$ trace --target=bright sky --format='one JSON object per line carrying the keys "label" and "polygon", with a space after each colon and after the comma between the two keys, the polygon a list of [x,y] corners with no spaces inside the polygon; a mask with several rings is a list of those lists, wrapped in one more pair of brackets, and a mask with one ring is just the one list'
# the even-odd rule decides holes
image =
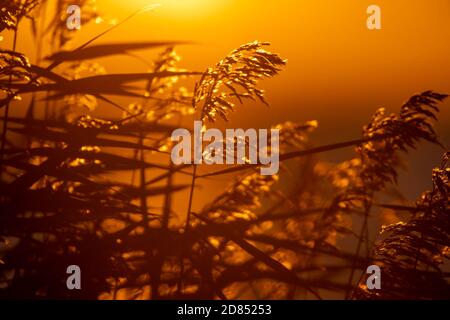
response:
{"label": "bright sky", "polygon": [[[241,44],[256,40],[272,42],[272,51],[279,53],[289,61],[286,70],[278,77],[265,83],[272,109],[266,109],[259,106],[245,106],[231,117],[234,126],[256,126],[265,127],[288,120],[300,122],[313,119],[319,120],[319,130],[317,134],[321,141],[334,142],[356,137],[360,134],[361,126],[369,121],[375,109],[382,106],[391,111],[397,111],[401,104],[414,93],[430,89],[450,94],[450,0],[425,1],[421,0],[348,0],[344,1],[328,0],[162,0],[158,1],[136,0],[97,0],[99,11],[105,13],[105,20],[115,18],[119,21],[138,9],[153,3],[160,3],[162,7],[139,16],[103,38],[99,42],[119,42],[153,40],[192,40],[196,45],[182,46],[178,50],[183,57],[181,66],[195,70],[202,70],[215,63],[233,49]],[[100,62],[111,72],[142,72],[143,64],[131,57],[111,58]],[[366,28],[367,7],[375,3],[381,7],[382,30],[370,31]],[[450,107],[441,113],[438,128],[445,142],[450,145]],[[106,24],[83,27],[78,38],[78,44],[108,28]],[[429,169],[436,164],[440,157],[438,149],[437,156],[417,162],[417,167],[424,167],[424,177],[417,177],[429,182]],[[32,42],[30,35],[23,35],[19,42],[19,50],[25,51]],[[151,58],[155,52],[137,52],[142,57]]]}

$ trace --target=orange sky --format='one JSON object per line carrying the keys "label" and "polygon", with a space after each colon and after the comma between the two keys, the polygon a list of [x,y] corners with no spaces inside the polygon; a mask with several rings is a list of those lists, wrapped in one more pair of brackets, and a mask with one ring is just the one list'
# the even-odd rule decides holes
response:
{"label": "orange sky", "polygon": [[[450,93],[450,22],[450,2],[446,0],[425,1],[421,0],[372,1],[356,0],[337,1],[331,0],[283,0],[271,1],[249,0],[160,0],[161,8],[142,15],[105,37],[102,41],[163,40],[191,40],[199,44],[178,49],[184,58],[183,65],[189,68],[201,70],[214,63],[238,45],[257,39],[271,42],[274,50],[290,61],[283,74],[265,85],[274,110],[270,112],[258,112],[264,124],[294,118],[298,120],[319,118],[323,126],[332,126],[331,130],[340,129],[335,121],[339,113],[351,114],[354,118],[350,119],[346,116],[344,120],[363,124],[377,106],[385,106],[394,110],[410,95],[419,91],[429,89]],[[129,13],[153,1],[143,0],[113,1],[109,0],[97,0],[99,10],[107,13],[107,17],[123,18]],[[382,31],[369,31],[366,27],[366,8],[376,2],[382,9]],[[116,60],[109,70],[120,71],[141,70],[142,66],[137,60],[123,58],[123,65],[118,65]],[[240,121],[256,111],[252,107],[235,115],[234,121]],[[88,38],[90,32],[86,32],[79,39]],[[106,26],[101,25],[91,29],[100,30]],[[450,123],[450,113],[446,113],[447,119]]]}
{"label": "orange sky", "polygon": [[[161,3],[161,8],[141,15],[102,38],[99,42],[120,42],[144,40],[191,40],[197,44],[180,47],[178,51],[184,57],[181,66],[195,70],[202,70],[215,63],[235,47],[256,39],[273,43],[271,49],[289,60],[286,70],[278,77],[264,83],[272,109],[254,105],[245,106],[231,116],[232,126],[265,127],[288,120],[294,121],[319,120],[320,126],[315,138],[322,143],[330,143],[358,137],[362,125],[368,122],[377,107],[383,106],[396,112],[404,100],[414,93],[430,89],[450,94],[450,0],[424,0],[344,0],[168,0],[155,1],[141,0],[97,0],[99,11],[105,14],[105,20],[115,18],[120,21],[134,11],[151,3]],[[412,170],[417,169],[420,174],[412,184],[421,189],[410,191],[415,194],[428,184],[431,168],[439,162],[442,152],[436,148],[426,147],[425,151],[430,155],[425,158],[413,153]],[[144,64],[131,57],[105,59],[101,62],[109,72],[141,72]],[[382,30],[370,31],[366,28],[366,8],[372,4],[380,5],[382,12]],[[446,144],[450,146],[450,110],[448,102],[447,107],[441,114],[438,128]],[[83,42],[107,28],[107,23],[84,26],[77,36],[75,44]],[[21,34],[18,50],[27,51],[33,43],[30,34]],[[140,51],[139,56],[151,58],[154,52]],[[411,185],[411,181],[403,181],[406,186]]]}

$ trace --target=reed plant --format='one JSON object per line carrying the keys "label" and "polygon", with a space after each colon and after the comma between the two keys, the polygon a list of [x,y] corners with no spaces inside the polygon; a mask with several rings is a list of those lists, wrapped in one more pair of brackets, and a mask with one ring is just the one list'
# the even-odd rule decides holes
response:
{"label": "reed plant", "polygon": [[[287,61],[269,50],[269,43],[256,41],[244,44],[204,71],[191,71],[180,68],[176,41],[156,41],[120,43],[99,43],[99,38],[129,20],[133,15],[77,48],[67,48],[72,36],[64,24],[66,0],[55,0],[57,11],[42,24],[42,13],[50,1],[26,0],[0,1],[0,32],[14,34],[14,47],[0,49],[0,107],[3,111],[0,165],[0,297],[26,299],[323,299],[331,296],[349,299],[449,299],[448,265],[450,238],[449,209],[450,181],[449,152],[445,153],[442,165],[432,171],[432,190],[424,192],[416,203],[380,203],[381,196],[395,188],[401,155],[424,141],[441,145],[432,124],[446,95],[428,91],[413,96],[394,114],[386,114],[384,109],[378,109],[369,123],[353,141],[314,145],[309,135],[319,126],[317,122],[273,124],[274,128],[280,129],[281,169],[277,176],[261,176],[258,165],[244,164],[216,169],[199,165],[175,165],[170,161],[171,133],[187,120],[201,120],[208,127],[238,111],[248,99],[267,103],[259,82],[281,73]],[[115,74],[105,72],[97,60],[105,57],[127,55],[142,49],[160,50],[149,71]],[[54,39],[51,55],[33,60],[16,50],[24,18],[30,20],[38,53],[49,38]],[[232,182],[220,195],[197,211],[192,208],[200,183],[225,176]],[[371,217],[378,216],[383,208],[403,213],[403,221],[382,227],[380,236],[369,237]],[[382,290],[368,290],[366,286],[366,267],[374,263],[382,267]],[[66,287],[66,267],[73,264],[81,266],[83,289],[70,291]],[[320,154],[343,148],[355,148],[354,156],[347,161],[333,164],[321,160]],[[100,17],[89,1],[82,1],[84,24]],[[180,193],[188,194],[187,212],[177,212],[173,197]],[[99,106],[120,110],[121,117],[98,117],[95,112]],[[23,116],[11,116],[10,109],[29,101]],[[189,90],[180,83],[186,78],[196,83]],[[128,105],[114,101],[115,95],[127,99]],[[343,244],[343,238],[354,242],[354,250]]]}

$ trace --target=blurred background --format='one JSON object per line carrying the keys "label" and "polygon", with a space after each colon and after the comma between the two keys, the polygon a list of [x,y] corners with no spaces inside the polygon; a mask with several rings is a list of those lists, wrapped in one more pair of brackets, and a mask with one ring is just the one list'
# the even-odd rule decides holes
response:
{"label": "blurred background", "polygon": [[[389,111],[396,112],[407,98],[416,93],[431,89],[443,93],[450,93],[450,0],[423,1],[419,0],[376,1],[354,0],[339,1],[329,0],[279,0],[275,1],[245,0],[163,0],[154,2],[146,0],[96,0],[96,9],[103,18],[81,27],[70,46],[74,48],[146,5],[160,3],[159,8],[139,15],[100,39],[95,43],[158,40],[175,40],[192,41],[193,44],[178,47],[177,51],[183,58],[180,66],[192,70],[201,71],[217,62],[230,51],[241,44],[256,40],[272,42],[271,50],[288,59],[288,65],[281,75],[264,83],[271,109],[257,104],[247,104],[231,115],[230,124],[219,123],[218,126],[265,128],[287,120],[301,122],[314,119],[319,121],[319,128],[312,137],[313,142],[318,145],[358,138],[363,125],[369,122],[372,115],[378,107],[384,107]],[[429,186],[431,169],[439,163],[443,152],[438,147],[422,144],[419,151],[408,154],[410,175],[400,175],[399,186],[408,198],[414,199]],[[140,72],[147,66],[132,56],[102,59],[98,61],[110,73]],[[381,7],[382,30],[369,31],[366,26],[367,7],[374,3]],[[450,145],[450,109],[447,104],[439,118],[437,129],[445,145]],[[18,50],[27,54],[33,59],[35,52],[31,28],[19,34]],[[352,149],[322,155],[329,161],[337,162],[352,157]],[[135,54],[150,62],[157,52],[142,50]],[[12,114],[24,113],[26,101],[14,103]],[[6,36],[1,43],[2,47],[10,47],[11,39]],[[109,107],[102,108],[100,104],[99,112],[108,113],[117,112]],[[43,57],[52,46],[49,42],[40,53]],[[125,104],[131,101],[114,98],[117,102]],[[48,13],[55,8],[47,7]]]}
{"label": "blurred background", "polygon": [[[234,49],[243,44],[257,40],[271,42],[270,50],[289,61],[279,76],[262,81],[270,107],[254,102],[237,107],[227,123],[221,120],[213,125],[221,128],[266,128],[288,121],[303,123],[310,120],[318,120],[319,128],[311,134],[311,143],[316,146],[331,144],[360,138],[363,126],[369,123],[376,110],[382,106],[389,112],[398,112],[403,103],[414,94],[428,90],[450,94],[450,0],[425,1],[421,0],[341,0],[188,0],[73,0],[70,4],[86,5],[99,14],[89,23],[83,24],[80,30],[74,31],[64,49],[69,50],[76,48],[127,18],[133,13],[149,5],[155,5],[154,9],[138,15],[96,40],[94,44],[154,41],[187,41],[175,49],[182,59],[178,66],[188,70],[201,72],[214,65]],[[39,38],[34,32],[56,23],[66,32],[64,19],[58,16],[64,17],[66,8],[58,8],[54,5],[65,1],[46,1],[47,5],[33,12],[39,27],[26,20],[21,23],[17,36],[17,50],[29,57],[31,62],[45,67],[51,63],[44,58],[58,50],[58,38],[49,36]],[[399,188],[408,200],[413,201],[431,185],[431,170],[440,164],[444,150],[437,146],[421,143],[418,149],[404,156],[407,160],[399,178]],[[108,73],[140,73],[150,70],[151,63],[161,51],[149,49],[93,60]],[[230,174],[199,181],[191,211],[196,212],[222,192],[232,179]],[[436,129],[446,150],[450,145],[450,102],[443,103]],[[366,27],[367,9],[373,3],[381,8],[381,30],[370,30]],[[189,195],[189,191],[177,193],[173,198],[173,211],[183,220],[187,211]],[[99,106],[91,113],[99,117],[120,119],[123,115],[121,111],[99,100]],[[321,159],[336,163],[352,158],[355,150],[348,148],[319,155]],[[11,102],[10,115],[24,117],[30,102],[30,95],[24,95],[23,100]],[[107,96],[123,108],[138,102],[129,97]],[[12,49],[12,31],[0,35],[1,49]],[[371,238],[378,237],[381,222],[371,223],[378,217],[374,215],[369,222]],[[155,196],[149,201],[151,209],[163,207],[164,196]],[[129,173],[120,172],[112,178],[129,182]],[[190,184],[190,176],[177,177],[175,184]],[[194,80],[182,80],[181,84],[192,91],[194,87]],[[344,250],[350,252],[356,243],[345,239]],[[42,118],[44,111],[40,102],[35,111],[35,115]],[[56,70],[60,75],[69,67],[63,64]],[[351,230],[359,230],[361,222],[355,221]],[[192,127],[191,116],[181,125]],[[201,166],[202,173],[213,170],[207,166]],[[327,298],[343,298],[338,294]],[[38,39],[46,39],[43,44]]]}

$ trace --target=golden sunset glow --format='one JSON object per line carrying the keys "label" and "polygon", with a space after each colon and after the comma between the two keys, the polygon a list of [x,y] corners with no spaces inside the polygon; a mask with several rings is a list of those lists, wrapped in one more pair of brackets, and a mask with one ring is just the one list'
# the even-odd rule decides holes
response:
{"label": "golden sunset glow", "polygon": [[[449,221],[450,141],[450,2],[446,0],[377,0],[376,6],[369,0],[80,0],[69,13],[70,0],[2,1],[0,24],[0,298],[37,299],[228,299],[275,300],[358,299],[449,299],[449,231],[444,221]],[[371,276],[366,270],[379,270],[382,265],[382,287],[372,291],[370,280],[381,281],[378,275]],[[380,10],[375,28],[369,28],[369,6]],[[75,275],[79,267],[83,278],[83,291]]]}
{"label": "golden sunset glow", "polygon": [[[227,5],[228,0],[217,0],[213,1],[207,0],[158,0],[154,1],[148,0],[130,0],[117,3],[123,10],[132,9],[138,9],[146,6],[151,5],[159,6],[159,10],[163,13],[173,15],[180,16],[199,17],[197,16],[208,14],[214,11],[220,10]],[[99,4],[110,0],[98,0]]]}

